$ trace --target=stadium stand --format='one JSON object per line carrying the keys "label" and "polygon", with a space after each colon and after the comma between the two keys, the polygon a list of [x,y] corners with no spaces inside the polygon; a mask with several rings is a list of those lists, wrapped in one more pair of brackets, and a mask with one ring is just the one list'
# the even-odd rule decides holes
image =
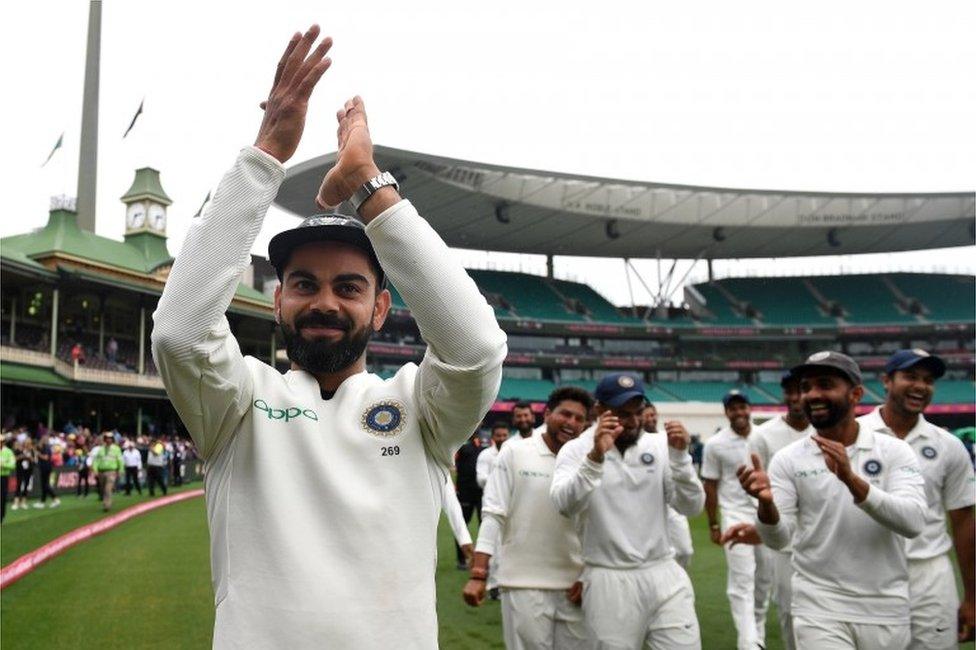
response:
{"label": "stadium stand", "polygon": [[639,319],[621,314],[612,304],[588,285],[569,281],[552,279],[548,283],[566,299],[571,301],[575,300],[594,321],[609,323],[626,323],[631,324],[638,323]]}
{"label": "stadium stand", "polygon": [[482,291],[498,309],[493,297],[501,297],[507,304],[506,311],[514,318],[531,318],[550,321],[586,321],[584,315],[571,310],[566,303],[542,277],[529,274],[499,271],[470,270],[470,275]]}
{"label": "stadium stand", "polygon": [[917,321],[914,315],[899,308],[896,297],[880,276],[866,275],[862,276],[829,276],[808,278],[804,283],[815,288],[825,298],[829,305],[834,305],[837,309],[842,310],[844,320],[851,323],[908,323]]}
{"label": "stadium stand", "polygon": [[902,273],[894,273],[886,276],[887,282],[909,302],[916,302],[922,307],[926,319],[932,321],[947,322],[951,321],[972,322],[976,308],[976,280],[973,276]]}
{"label": "stadium stand", "polygon": [[835,319],[823,313],[817,304],[816,300],[799,278],[732,278],[719,281],[721,285],[732,295],[755,310],[760,320],[765,324],[790,326],[799,324],[814,325],[837,325]]}

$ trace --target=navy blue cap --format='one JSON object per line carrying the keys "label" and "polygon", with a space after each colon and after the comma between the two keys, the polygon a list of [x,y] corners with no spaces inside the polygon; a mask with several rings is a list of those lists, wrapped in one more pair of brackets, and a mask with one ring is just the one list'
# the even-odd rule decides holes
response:
{"label": "navy blue cap", "polygon": [[306,218],[295,228],[280,232],[273,237],[269,244],[269,261],[274,268],[279,280],[283,280],[283,272],[294,249],[305,244],[317,241],[338,241],[358,247],[367,255],[377,275],[377,282],[379,289],[386,288],[386,276],[370,241],[365,232],[365,225],[357,219],[336,213],[316,215]]}
{"label": "navy blue cap", "polygon": [[598,384],[594,392],[594,396],[598,402],[604,405],[616,408],[637,397],[646,398],[642,379],[638,375],[627,373],[612,373],[603,377]]}
{"label": "navy blue cap", "polygon": [[946,366],[943,360],[921,349],[903,349],[895,352],[887,361],[885,365],[885,373],[890,376],[896,371],[908,369],[917,365],[928,368],[936,379],[940,378],[946,373]]}
{"label": "navy blue cap", "polygon": [[732,389],[722,399],[723,406],[727,407],[731,403],[735,401],[741,401],[747,404],[751,405],[751,402],[747,394],[736,389]]}
{"label": "navy blue cap", "polygon": [[798,382],[799,378],[793,374],[792,370],[786,370],[782,375],[780,381],[780,386],[784,388],[789,384],[793,382]]}
{"label": "navy blue cap", "polygon": [[858,365],[851,357],[839,352],[825,350],[810,355],[805,362],[790,369],[790,373],[799,380],[810,371],[821,371],[828,369],[839,373],[848,379],[855,385],[862,385],[862,376]]}

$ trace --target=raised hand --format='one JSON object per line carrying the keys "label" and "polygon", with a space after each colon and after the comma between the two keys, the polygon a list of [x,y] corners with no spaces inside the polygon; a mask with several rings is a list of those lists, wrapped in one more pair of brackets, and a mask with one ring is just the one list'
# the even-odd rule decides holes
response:
{"label": "raised hand", "polygon": [[343,108],[337,112],[338,130],[338,150],[336,163],[325,176],[316,199],[317,204],[324,209],[335,207],[347,199],[364,183],[380,173],[373,159],[373,147],[363,101],[358,95],[346,102]]}
{"label": "raised hand", "polygon": [[596,431],[594,435],[594,444],[592,449],[588,456],[592,460],[596,462],[603,462],[604,455],[614,444],[617,438],[624,430],[617,417],[609,410],[603,412],[598,418]]}
{"label": "raised hand", "polygon": [[303,134],[309,99],[316,84],[332,62],[326,55],[332,45],[332,39],[326,36],[310,55],[309,53],[320,32],[318,25],[312,25],[303,36],[296,32],[289,42],[278,64],[272,88],[266,101],[260,104],[265,114],[254,145],[283,163],[294,154]]}
{"label": "raised hand", "polygon": [[846,447],[842,443],[825,438],[819,435],[814,435],[810,438],[818,445],[823,455],[828,470],[835,474],[848,488],[854,497],[855,503],[861,503],[867,496],[871,486],[856,474],[852,469]]}
{"label": "raised hand", "polygon": [[752,468],[745,465],[739,467],[736,474],[743,489],[751,496],[765,503],[772,503],[773,497],[770,482],[768,476],[764,470],[761,458],[755,452],[751,453]]}
{"label": "raised hand", "polygon": [[667,421],[664,425],[667,436],[669,446],[678,450],[683,450],[687,449],[691,437],[681,422],[677,421]]}
{"label": "raised hand", "polygon": [[739,523],[731,526],[720,536],[719,543],[723,545],[730,542],[730,549],[738,544],[760,545],[762,542],[755,525],[747,523]]}

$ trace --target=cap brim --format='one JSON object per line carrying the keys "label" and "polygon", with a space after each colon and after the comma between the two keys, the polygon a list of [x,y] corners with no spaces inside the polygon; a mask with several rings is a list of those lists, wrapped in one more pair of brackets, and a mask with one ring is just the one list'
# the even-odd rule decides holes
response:
{"label": "cap brim", "polygon": [[734,395],[722,399],[723,406],[727,406],[733,402],[740,401],[747,404],[751,406],[751,401],[747,396],[743,395]]}
{"label": "cap brim", "polygon": [[947,368],[945,363],[941,358],[934,356],[928,356],[911,360],[904,363],[893,369],[893,371],[904,370],[917,366],[927,367],[932,373],[935,379],[941,378],[945,373]]}
{"label": "cap brim", "polygon": [[622,406],[629,401],[637,397],[640,397],[646,400],[646,396],[643,392],[636,390],[631,390],[615,396],[606,400],[599,400],[605,405],[615,408]]}
{"label": "cap brim", "polygon": [[[322,241],[332,241],[349,244],[362,250],[382,274],[382,268],[369,239],[363,229],[351,226],[337,225],[321,225],[283,231],[274,236],[269,244],[269,261],[275,269],[280,280],[283,279],[284,268],[294,250],[299,247],[311,243]],[[379,277],[382,285],[383,276]]]}
{"label": "cap brim", "polygon": [[827,370],[845,377],[855,385],[862,385],[862,379],[853,375],[844,369],[834,365],[814,363],[804,363],[790,369],[790,373],[798,380],[802,379],[807,373],[816,370]]}

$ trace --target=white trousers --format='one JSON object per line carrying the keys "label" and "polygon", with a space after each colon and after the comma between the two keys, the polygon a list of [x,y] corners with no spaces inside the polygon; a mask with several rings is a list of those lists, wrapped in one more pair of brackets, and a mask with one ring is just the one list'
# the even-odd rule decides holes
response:
{"label": "white trousers", "polygon": [[501,590],[501,599],[504,641],[507,650],[583,650],[589,646],[581,608],[568,600],[565,590],[506,589]]}
{"label": "white trousers", "polygon": [[679,513],[669,506],[668,510],[667,525],[670,542],[675,555],[675,559],[681,567],[687,569],[690,564],[693,553],[693,546],[689,523],[687,518]]}
{"label": "white trousers", "polygon": [[584,585],[583,612],[591,642],[589,647],[601,650],[640,650],[645,648],[663,650],[701,650],[699,625],[695,612],[693,587],[687,573],[673,560],[669,559],[647,567],[638,569],[610,569],[598,567],[586,567],[582,578]]}
{"label": "white trousers", "polygon": [[942,650],[957,647],[957,616],[959,600],[954,573],[948,553],[930,559],[909,561],[911,621],[911,649]]}
{"label": "white trousers", "polygon": [[768,549],[772,558],[773,576],[773,584],[772,597],[777,607],[778,618],[784,650],[795,650],[795,645],[791,611],[793,570],[792,563],[792,552],[782,552]]}
{"label": "white trousers", "polygon": [[724,546],[727,565],[727,595],[734,624],[737,630],[737,650],[755,650],[758,644],[764,644],[766,615],[769,597],[773,581],[773,551],[762,545],[738,544],[734,547]]}
{"label": "white trousers", "polygon": [[797,650],[905,650],[908,646],[911,634],[910,624],[873,624],[845,622],[827,618],[816,618],[797,615],[792,618]]}

